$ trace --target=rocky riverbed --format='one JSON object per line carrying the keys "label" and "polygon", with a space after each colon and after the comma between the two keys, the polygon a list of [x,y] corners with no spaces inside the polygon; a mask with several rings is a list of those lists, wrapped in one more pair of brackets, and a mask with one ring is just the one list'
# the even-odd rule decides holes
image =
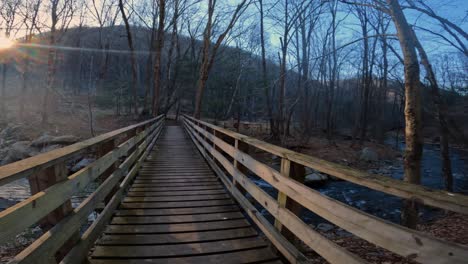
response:
{"label": "rocky riverbed", "polygon": [[[34,138],[27,134],[28,127],[20,124],[9,124],[0,131],[0,165],[4,165],[56,149],[78,142],[81,138],[71,135],[50,135],[46,133]],[[29,245],[43,233],[39,227],[33,226],[18,234],[15,239],[6,244],[0,245],[0,263],[7,263],[11,258]],[[31,196],[28,178],[23,178],[0,187],[0,211],[24,200]],[[96,160],[92,157],[86,157],[75,160],[69,161],[67,167],[70,173],[78,171]],[[98,187],[94,183],[87,186],[85,190],[74,195],[71,200],[73,208],[75,208]],[[88,218],[91,223],[97,216],[93,213]]]}
{"label": "rocky riverbed", "polygon": [[[24,125],[18,124],[9,124],[0,130],[0,165],[4,165],[27,158],[56,149],[78,142],[81,139],[72,135],[50,135],[45,133],[36,138],[31,138],[26,131],[31,128]],[[27,179],[20,179],[16,181],[0,187],[0,211],[30,196],[30,191],[29,184]],[[94,160],[91,159],[79,159],[81,160],[72,161],[68,164],[69,172],[77,171]]]}

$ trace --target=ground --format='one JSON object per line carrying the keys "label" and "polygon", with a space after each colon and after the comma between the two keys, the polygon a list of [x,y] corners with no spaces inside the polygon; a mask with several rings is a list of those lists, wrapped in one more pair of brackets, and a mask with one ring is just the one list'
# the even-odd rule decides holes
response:
{"label": "ground", "polygon": [[[344,231],[338,228],[335,228],[326,232],[317,230],[323,235],[330,239],[337,244],[367,261],[371,263],[400,264],[409,264],[418,263],[408,258],[404,258],[382,248],[376,246],[366,241]],[[445,240],[462,244],[468,245],[468,218],[464,215],[453,213],[449,213],[444,216],[431,222],[419,225],[417,230],[434,235],[434,236]],[[302,250],[312,259],[313,263],[327,263],[323,258],[319,256],[309,248],[302,244]]]}
{"label": "ground", "polygon": [[[328,141],[320,130],[311,130],[309,138],[305,139],[297,135],[286,137],[282,145],[286,148],[332,162],[341,164],[364,170],[374,169],[380,166],[380,161],[386,160],[390,161],[401,158],[401,153],[390,146],[371,141],[365,141],[361,146],[358,141],[354,142],[347,137],[341,136],[334,138],[332,142]],[[239,132],[271,143],[277,145],[281,144],[277,141],[273,141],[266,129],[257,127],[252,125],[247,126],[241,125]],[[368,147],[378,154],[378,162],[369,162],[360,160],[360,153],[362,149]],[[228,122],[224,127],[237,131]]]}
{"label": "ground", "polygon": [[[73,135],[78,137],[82,140],[92,137],[89,125],[89,119],[87,113],[80,111],[73,113],[66,111],[56,111],[50,116],[48,124],[41,124],[40,112],[29,111],[22,121],[16,116],[11,115],[15,110],[10,107],[9,115],[7,119],[0,120],[0,131],[7,126],[16,125],[20,125],[20,130],[16,133],[20,133],[22,140],[33,140],[46,133],[52,136],[69,135]],[[110,131],[133,124],[140,121],[129,115],[115,116],[113,109],[93,109],[95,135],[101,134]],[[0,263],[6,263],[11,260],[14,256],[30,245],[33,241],[42,235],[41,229],[37,227],[26,230],[17,236],[15,240],[9,243],[0,245]],[[18,202],[19,200],[13,201]]]}
{"label": "ground", "polygon": [[[391,146],[369,141],[364,142],[361,146],[342,136],[330,142],[325,137],[320,131],[313,131],[311,137],[307,140],[302,140],[300,136],[295,136],[287,137],[283,142],[283,146],[289,149],[323,159],[329,161],[338,163],[359,169],[369,171],[374,171],[379,169],[382,165],[382,161],[394,161],[398,159],[402,159],[402,154]],[[371,263],[396,263],[407,264],[418,263],[410,258],[405,258],[384,249],[355,236],[336,226],[330,225],[330,229],[324,230],[314,227],[320,233],[342,247]],[[430,234],[435,237],[448,241],[468,245],[468,217],[455,213],[445,213],[429,222],[418,225],[417,230]],[[245,126],[241,125],[239,132],[275,144],[279,142],[272,141],[267,131],[261,128],[254,129],[253,125]],[[306,255],[311,258],[313,263],[327,263],[324,259],[299,240],[295,242]],[[360,151],[366,147],[370,148],[378,154],[379,160],[375,162],[362,161],[360,158]],[[263,162],[268,161],[272,166],[275,161],[271,159],[268,159],[271,155],[267,158],[259,157]],[[236,131],[235,128],[226,124],[226,128]]]}
{"label": "ground", "polygon": [[[308,140],[307,144],[294,137],[287,138],[284,142],[285,147],[306,154],[364,170],[374,169],[380,166],[380,162],[367,162],[359,159],[359,154],[363,147],[369,147],[377,152],[380,160],[394,160],[401,157],[400,153],[389,146],[372,142],[365,142],[361,147],[357,144],[353,145],[351,140],[341,139],[335,139],[332,145],[317,131]],[[371,263],[416,263],[410,259],[401,257],[355,236],[337,227],[324,231],[325,230],[315,229],[334,242]],[[468,245],[468,217],[459,214],[449,213],[441,217],[418,226],[418,230],[449,241]],[[52,126],[41,126],[39,119],[31,118],[26,122],[29,131],[28,137],[35,138],[45,131],[50,134],[55,135],[73,134],[83,139],[91,137],[88,120],[78,117],[68,116],[64,114],[51,117]],[[41,231],[36,228],[23,232],[13,243],[0,248],[0,263],[5,263],[25,248],[40,235]],[[98,134],[137,122],[133,118],[124,117],[115,118],[113,111],[95,110],[96,130]],[[327,262],[302,243],[297,242],[302,250],[312,259],[313,263],[325,263]],[[240,132],[268,141],[270,136],[263,131],[242,128]]]}

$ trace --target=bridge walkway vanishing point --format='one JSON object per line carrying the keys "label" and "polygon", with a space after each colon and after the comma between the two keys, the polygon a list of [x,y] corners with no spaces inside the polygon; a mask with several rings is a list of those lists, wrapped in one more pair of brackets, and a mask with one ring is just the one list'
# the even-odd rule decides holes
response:
{"label": "bridge walkway vanishing point", "polygon": [[[188,116],[182,117],[181,126],[165,126],[165,116],[161,116],[29,158],[0,167],[0,186],[22,179],[28,179],[32,193],[30,197],[0,212],[0,245],[13,242],[17,235],[32,227],[39,226],[43,233],[13,258],[10,263],[42,263],[81,264],[86,261],[96,264],[127,263],[220,263],[224,264],[247,263],[317,263],[303,254],[302,249],[315,252],[328,262],[344,264],[367,263],[366,260],[334,242],[300,219],[302,210],[308,210],[359,238],[403,257],[422,263],[468,263],[468,246],[451,242],[386,221],[329,197],[303,184],[306,168],[346,181],[423,205],[468,215],[468,196],[439,190],[430,189],[381,175],[375,175],[299,153],[252,138]],[[89,186],[98,186],[77,206],[73,208],[70,199],[86,190]],[[70,172],[69,168],[81,159],[93,157],[94,162],[75,172]],[[254,182],[251,177],[258,177],[276,191],[277,195],[273,197]],[[259,159],[261,155],[281,160],[281,167],[277,169]]]}
{"label": "bridge walkway vanishing point", "polygon": [[122,263],[260,263],[281,263],[266,243],[246,219],[236,204],[223,187],[221,182],[215,176],[184,131],[181,126],[167,126],[163,132],[155,147],[143,164],[138,175],[102,236],[97,242],[91,258],[91,263],[101,264]]}

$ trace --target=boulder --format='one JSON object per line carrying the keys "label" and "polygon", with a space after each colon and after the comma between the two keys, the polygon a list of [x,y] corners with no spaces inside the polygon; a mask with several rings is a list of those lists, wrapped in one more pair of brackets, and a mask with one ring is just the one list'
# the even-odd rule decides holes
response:
{"label": "boulder", "polygon": [[334,226],[330,224],[324,223],[320,223],[317,227],[317,229],[321,231],[326,232],[330,231],[334,229]]}
{"label": "boulder", "polygon": [[46,146],[53,140],[53,136],[47,135],[49,134],[45,134],[36,139],[31,143],[31,146],[35,147],[42,148]]}
{"label": "boulder", "polygon": [[96,160],[93,158],[83,158],[72,167],[71,170],[73,173],[78,171],[87,166]]}
{"label": "boulder", "polygon": [[36,155],[38,152],[32,148],[30,146],[31,141],[20,141],[13,144],[8,148],[8,152],[2,163],[3,164],[14,162],[23,159]]}
{"label": "boulder", "polygon": [[45,146],[54,145],[69,145],[75,143],[79,141],[79,138],[72,135],[56,136],[52,136],[45,134],[35,140],[31,143],[31,146],[40,148],[44,148]]}
{"label": "boulder", "polygon": [[312,173],[305,176],[304,182],[307,186],[307,184],[311,184],[320,183],[328,180],[328,177],[325,175],[318,173]]}
{"label": "boulder", "polygon": [[7,148],[3,148],[5,149],[0,149],[0,161],[4,160],[7,156],[9,151]]}
{"label": "boulder", "polygon": [[362,149],[360,153],[360,160],[366,161],[369,162],[373,162],[378,161],[378,154],[372,149],[368,147],[366,147]]}
{"label": "boulder", "polygon": [[51,151],[57,149],[62,148],[62,145],[59,145],[55,144],[53,145],[49,145],[41,149],[40,152],[43,153]]}
{"label": "boulder", "polygon": [[10,140],[13,139],[19,139],[21,132],[20,134],[21,127],[20,125],[8,124],[0,133],[0,138],[4,141]]}

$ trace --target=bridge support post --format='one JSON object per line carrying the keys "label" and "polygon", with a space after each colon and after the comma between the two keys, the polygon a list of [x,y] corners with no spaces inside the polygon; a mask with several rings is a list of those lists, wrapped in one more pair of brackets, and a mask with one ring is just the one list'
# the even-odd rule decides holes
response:
{"label": "bridge support post", "polygon": [[[292,162],[286,158],[282,158],[281,163],[281,169],[280,171],[282,175],[286,177],[291,178],[301,183],[305,182],[304,181],[305,175],[305,169],[302,165]],[[287,195],[279,191],[277,199],[280,206],[286,208],[293,213],[297,215],[300,215],[302,208],[300,204],[291,199],[287,197]],[[275,219],[275,226],[289,241],[294,242],[295,238],[294,234],[282,225],[279,221]]]}
{"label": "bridge support post", "polygon": [[[248,144],[237,139],[235,139],[234,145],[236,149],[245,153],[248,154],[249,146]],[[234,160],[234,167],[236,168],[244,174],[247,175],[248,173],[248,168],[243,165],[240,163],[235,159]],[[245,196],[246,191],[245,190],[239,183],[238,184],[234,178],[233,181],[233,186],[234,186]]]}
{"label": "bridge support post", "polygon": [[[65,163],[61,163],[45,169],[34,175],[29,178],[30,189],[32,195],[42,191],[53,185],[66,179],[68,175],[68,170]],[[70,200],[68,200],[50,213],[40,221],[39,225],[44,232],[50,229],[73,211],[73,208]],[[56,252],[49,252],[51,258],[55,258],[59,262],[74,245],[79,240],[79,233],[77,232]]]}
{"label": "bridge support post", "polygon": [[[114,149],[115,149],[116,143],[118,142],[114,139],[107,142],[106,142],[99,146],[97,152],[97,158],[99,158],[105,155]],[[103,172],[99,178],[99,180],[101,183],[103,182],[115,171],[119,164],[118,160],[106,170]],[[106,197],[103,202],[104,202],[104,206],[103,207],[108,203],[114,194],[117,188],[117,185]]]}

